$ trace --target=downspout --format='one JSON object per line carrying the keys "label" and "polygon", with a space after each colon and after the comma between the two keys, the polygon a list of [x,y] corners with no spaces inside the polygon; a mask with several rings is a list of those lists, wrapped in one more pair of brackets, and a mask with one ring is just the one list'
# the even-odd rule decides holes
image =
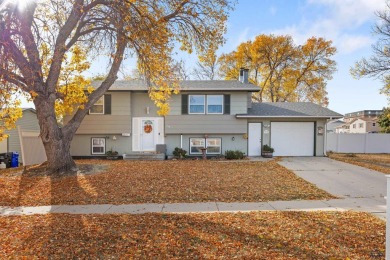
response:
{"label": "downspout", "polygon": [[331,116],[330,119],[327,119],[325,124],[324,139],[324,156],[328,157],[326,150],[327,146],[327,123],[333,119]]}
{"label": "downspout", "polygon": [[180,138],[180,147],[182,150],[183,146],[183,136],[181,133]]}

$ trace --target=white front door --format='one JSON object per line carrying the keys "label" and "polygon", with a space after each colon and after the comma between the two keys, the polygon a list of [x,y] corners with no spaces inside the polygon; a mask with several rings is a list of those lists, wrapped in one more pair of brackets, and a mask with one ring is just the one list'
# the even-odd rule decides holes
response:
{"label": "white front door", "polygon": [[134,117],[132,121],[132,151],[156,151],[156,144],[165,144],[164,129],[164,117]]}
{"label": "white front door", "polygon": [[143,119],[141,122],[141,150],[144,151],[155,151],[156,146],[155,139],[156,123],[154,119]]}
{"label": "white front door", "polygon": [[261,132],[262,124],[260,123],[249,123],[248,128],[248,156],[260,156],[261,154],[261,148],[262,144],[261,137]]}

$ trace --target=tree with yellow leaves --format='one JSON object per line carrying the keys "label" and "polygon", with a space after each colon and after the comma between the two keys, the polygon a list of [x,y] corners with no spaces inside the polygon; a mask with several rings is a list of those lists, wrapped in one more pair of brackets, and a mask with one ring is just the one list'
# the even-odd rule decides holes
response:
{"label": "tree with yellow leaves", "polygon": [[227,79],[237,79],[239,69],[243,67],[249,69],[249,81],[258,86],[260,91],[252,97],[258,101],[283,102],[287,101],[292,102],[297,102],[308,101],[327,106],[328,102],[326,88],[326,80],[330,80],[334,71],[336,70],[336,64],[332,57],[336,52],[336,48],[332,46],[332,42],[321,38],[313,37],[307,40],[305,44],[299,46],[295,45],[291,36],[259,35],[252,41],[248,41],[240,44],[236,50],[230,53],[221,55],[219,60],[221,76]]}
{"label": "tree with yellow leaves", "polygon": [[[214,48],[222,43],[227,13],[232,8],[229,0],[111,0],[60,0],[46,1],[2,0],[0,4],[0,92],[6,93],[7,88],[12,88],[29,96],[34,102],[40,127],[40,135],[47,155],[49,171],[56,173],[75,172],[77,168],[70,154],[70,144],[75,133],[90,108],[109,88],[115,81],[126,52],[131,52],[138,57],[138,69],[148,82],[150,96],[160,109],[159,114],[166,114],[169,110],[168,100],[171,94],[178,91],[178,82],[172,70],[172,52],[175,44],[180,42],[181,50],[189,52],[195,51],[200,55],[204,55],[210,48]],[[89,88],[90,82],[82,76],[89,67],[91,58],[99,54],[109,56],[110,64],[107,75],[96,89]],[[72,112],[72,118],[61,128],[57,123],[59,117]],[[4,103],[12,107],[10,99],[6,97]]]}

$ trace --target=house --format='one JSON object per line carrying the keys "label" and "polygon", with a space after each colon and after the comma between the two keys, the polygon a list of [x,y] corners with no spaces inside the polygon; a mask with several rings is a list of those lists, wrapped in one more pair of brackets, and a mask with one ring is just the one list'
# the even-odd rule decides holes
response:
{"label": "house", "polygon": [[[26,108],[22,110],[23,114],[22,117],[17,120],[16,126],[24,130],[35,131],[40,131],[40,129],[35,109],[31,108]],[[15,128],[4,132],[10,136],[8,138],[0,142],[0,153],[15,152],[21,154],[21,149],[18,128]],[[21,162],[21,156],[20,159]]]}
{"label": "house", "polygon": [[327,126],[326,124],[327,133],[336,133],[336,128],[340,126],[345,125],[345,121],[344,121],[340,119],[336,119],[328,121]]}
{"label": "house", "polygon": [[382,110],[364,110],[359,112],[347,113],[344,117],[345,123],[336,127],[336,133],[376,133],[381,131],[380,127],[377,122],[378,118],[383,112]]}
{"label": "house", "polygon": [[[179,95],[172,95],[170,102],[171,111],[169,115],[162,117],[157,115],[157,108],[148,96],[148,89],[143,81],[135,80],[130,81],[122,80],[116,81],[106,94],[92,107],[74,136],[71,146],[71,154],[76,157],[101,156],[111,149],[123,154],[129,154],[154,152],[162,146],[166,146],[166,154],[170,157],[176,146],[185,149],[190,156],[198,156],[202,154],[201,148],[205,148],[208,156],[223,155],[226,150],[239,150],[250,156],[260,156],[262,145],[267,144],[275,147],[275,155],[310,156],[322,156],[324,143],[324,129],[327,118],[341,118],[343,116],[330,110],[311,103],[252,103],[251,94],[258,91],[258,86],[248,83],[247,70],[240,70],[240,80],[184,81],[180,84],[181,91]],[[70,119],[66,116],[65,121]]]}
{"label": "house", "polygon": [[356,119],[350,122],[349,127],[349,133],[377,133],[381,130],[379,125],[377,121],[379,119],[376,117],[374,118],[362,118]]}
{"label": "house", "polygon": [[349,123],[354,120],[357,119],[361,118],[366,119],[374,119],[380,116],[383,112],[382,110],[362,110],[364,111],[359,111],[345,114],[344,118],[345,122]]}

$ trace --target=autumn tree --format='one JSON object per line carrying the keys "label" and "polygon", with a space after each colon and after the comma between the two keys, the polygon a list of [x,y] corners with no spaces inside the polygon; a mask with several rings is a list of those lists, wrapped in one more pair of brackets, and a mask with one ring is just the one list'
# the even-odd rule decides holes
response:
{"label": "autumn tree", "polygon": [[214,50],[210,49],[205,55],[199,57],[199,62],[198,60],[195,67],[193,70],[192,74],[196,79],[201,80],[214,80],[218,79],[218,68],[219,70],[218,58]]}
{"label": "autumn tree", "polygon": [[336,52],[336,48],[332,46],[332,42],[321,38],[312,37],[305,42],[305,44],[297,46],[293,41],[292,36],[259,35],[252,41],[248,41],[239,45],[236,50],[230,53],[221,55],[219,60],[221,76],[227,79],[237,79],[239,74],[239,69],[243,67],[249,69],[249,80],[254,84],[259,86],[259,92],[253,96],[258,101],[283,102],[287,101],[292,102],[297,102],[308,101],[323,105],[327,105],[328,101],[326,89],[326,82],[331,79],[336,69],[336,64],[332,57]]}
{"label": "autumn tree", "polygon": [[[196,51],[201,55],[207,52],[211,47],[222,43],[227,13],[231,8],[229,0],[136,0],[54,0],[50,1],[0,0],[0,91],[4,97],[9,88],[24,93],[33,100],[35,106],[40,127],[40,134],[48,160],[48,170],[57,174],[78,170],[70,154],[70,145],[74,135],[91,106],[107,91],[117,78],[117,74],[126,53],[134,54],[138,60],[138,69],[145,76],[149,86],[149,94],[159,108],[161,114],[165,114],[170,110],[167,101],[172,93],[177,91],[177,80],[172,72],[172,51],[176,43],[180,44],[180,50],[189,52]],[[83,76],[83,72],[87,70],[93,56],[105,55],[110,59],[107,75],[96,89],[88,88],[89,82]],[[61,127],[57,124],[58,115],[65,113],[72,114],[71,119]],[[11,104],[9,96],[4,103]]]}
{"label": "autumn tree", "polygon": [[379,17],[379,21],[374,28],[374,33],[379,36],[379,38],[376,43],[372,45],[373,55],[368,58],[364,58],[354,64],[356,65],[351,69],[351,74],[356,78],[368,77],[372,78],[379,79],[383,82],[383,86],[379,93],[384,94],[390,99],[390,1],[386,1],[386,9],[383,11],[379,11],[375,14]]}
{"label": "autumn tree", "polygon": [[378,124],[379,124],[381,128],[381,132],[388,133],[390,133],[390,107],[386,108],[383,108],[383,114],[381,114],[378,118]]}
{"label": "autumn tree", "polygon": [[186,80],[190,80],[190,74],[189,74],[187,66],[185,60],[181,59],[178,61],[174,62],[173,67],[174,72],[176,76],[178,79],[183,81]]}

